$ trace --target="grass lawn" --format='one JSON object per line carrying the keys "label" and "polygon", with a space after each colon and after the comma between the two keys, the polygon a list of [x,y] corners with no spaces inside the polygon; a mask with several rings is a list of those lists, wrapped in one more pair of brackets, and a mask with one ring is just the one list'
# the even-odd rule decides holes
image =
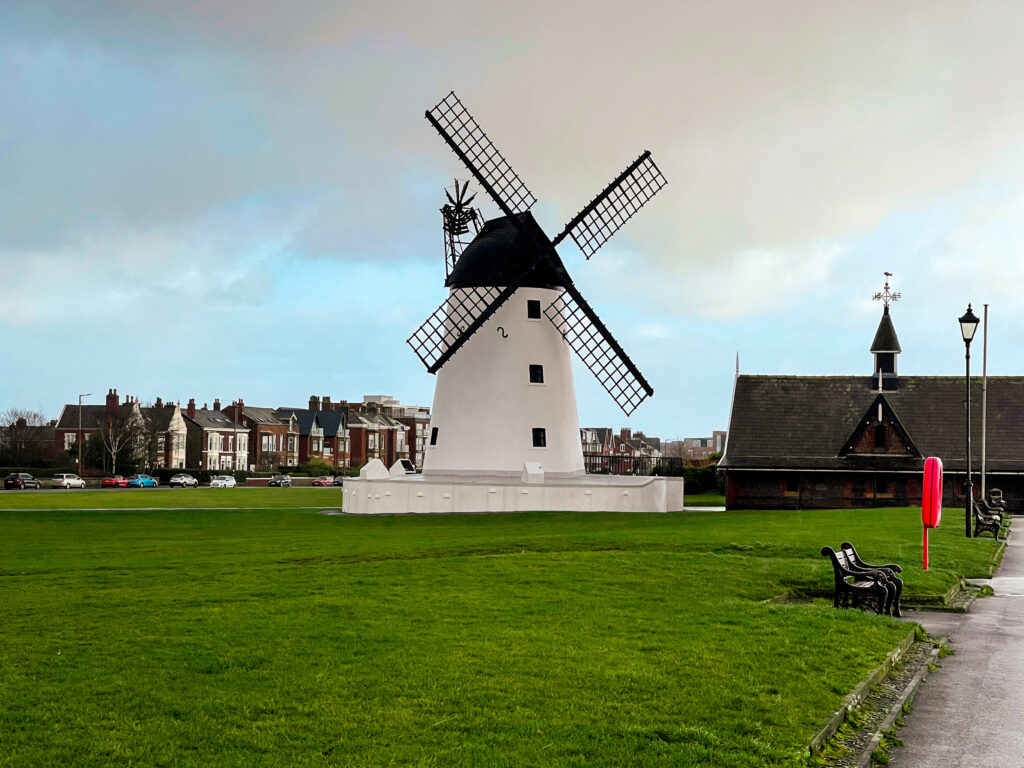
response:
{"label": "grass lawn", "polygon": [[[867,559],[903,563],[909,600],[936,600],[960,575],[985,576],[996,548],[990,539],[965,540],[952,513],[931,538],[932,571],[920,571],[920,516],[914,509],[815,512],[701,512],[669,515],[555,514],[388,517],[324,516],[307,509],[174,509],[151,511],[0,511],[0,766],[571,765],[773,766],[799,763],[806,744],[848,692],[905,636],[909,628],[896,620],[830,608],[831,566],[818,554],[822,544],[853,540]],[[49,504],[79,504],[87,493],[37,495]],[[193,491],[130,494],[152,505],[159,496],[185,501]],[[284,489],[265,498],[293,502],[305,489]]]}
{"label": "grass lawn", "polygon": [[686,506],[716,506],[725,507],[725,498],[723,494],[711,492],[701,493],[685,494],[684,501]]}
{"label": "grass lawn", "polygon": [[64,509],[191,508],[221,507],[226,508],[282,508],[286,507],[337,508],[341,506],[342,489],[330,487],[301,487],[285,488],[253,487],[216,488],[178,489],[162,488],[74,489],[49,492],[38,492],[34,490],[0,492],[0,509],[33,509],[56,508]]}

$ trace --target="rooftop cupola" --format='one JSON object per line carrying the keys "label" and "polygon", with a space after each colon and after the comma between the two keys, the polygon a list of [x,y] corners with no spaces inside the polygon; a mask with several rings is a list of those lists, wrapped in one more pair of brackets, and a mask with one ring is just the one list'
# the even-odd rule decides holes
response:
{"label": "rooftop cupola", "polygon": [[886,280],[883,292],[876,293],[873,298],[884,302],[883,313],[873,340],[870,351],[873,355],[873,367],[872,376],[875,386],[882,390],[896,390],[898,383],[897,356],[902,352],[890,313],[888,304],[901,298],[901,292],[891,293],[888,279],[893,274],[886,272]]}

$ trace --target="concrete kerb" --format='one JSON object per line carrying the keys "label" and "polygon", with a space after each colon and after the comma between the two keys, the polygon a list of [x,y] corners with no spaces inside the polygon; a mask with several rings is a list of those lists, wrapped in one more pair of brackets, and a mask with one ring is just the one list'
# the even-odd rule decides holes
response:
{"label": "concrete kerb", "polygon": [[936,645],[929,655],[928,661],[924,664],[892,707],[879,727],[872,736],[861,755],[855,768],[869,768],[872,764],[872,755],[879,746],[885,736],[885,732],[892,728],[907,702],[912,700],[921,684],[927,676],[931,665],[936,662],[940,651],[940,644],[944,642],[944,638],[936,641]]}
{"label": "concrete kerb", "polygon": [[886,658],[882,664],[857,685],[852,692],[845,697],[840,707],[829,718],[822,730],[812,738],[808,746],[809,753],[813,756],[820,752],[826,742],[835,734],[845,721],[850,711],[859,707],[871,689],[884,679],[889,673],[893,667],[914,644],[916,637],[916,628],[909,632],[897,647]]}

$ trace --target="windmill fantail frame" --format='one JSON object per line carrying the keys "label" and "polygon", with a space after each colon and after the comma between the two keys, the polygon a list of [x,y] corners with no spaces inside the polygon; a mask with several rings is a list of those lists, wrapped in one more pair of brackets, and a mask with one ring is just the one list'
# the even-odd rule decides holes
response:
{"label": "windmill fantail frame", "polygon": [[[451,290],[449,298],[406,340],[431,373],[437,373],[519,289],[556,289],[556,295],[542,313],[628,416],[652,393],[653,389],[573,283],[555,248],[569,236],[588,259],[668,183],[646,150],[573,217],[553,240],[546,235],[529,212],[537,199],[505,159],[453,91],[424,115],[504,215],[485,223],[468,246],[447,234],[449,223],[462,235],[468,226],[480,227],[476,215],[469,213],[472,199],[456,181],[455,196],[449,195],[446,218],[446,284]],[[496,249],[507,256],[498,263],[490,257]]]}

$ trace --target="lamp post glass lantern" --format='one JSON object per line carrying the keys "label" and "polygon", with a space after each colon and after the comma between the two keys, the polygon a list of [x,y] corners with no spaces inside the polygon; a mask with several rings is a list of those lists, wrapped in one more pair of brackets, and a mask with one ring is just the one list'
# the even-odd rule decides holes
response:
{"label": "lamp post glass lantern", "polygon": [[965,490],[965,534],[968,539],[972,537],[971,525],[972,521],[973,485],[971,474],[971,406],[970,381],[970,346],[980,321],[972,311],[971,304],[969,304],[966,313],[958,319],[965,347],[965,362],[966,398],[965,402],[966,424],[966,478],[964,486]]}

